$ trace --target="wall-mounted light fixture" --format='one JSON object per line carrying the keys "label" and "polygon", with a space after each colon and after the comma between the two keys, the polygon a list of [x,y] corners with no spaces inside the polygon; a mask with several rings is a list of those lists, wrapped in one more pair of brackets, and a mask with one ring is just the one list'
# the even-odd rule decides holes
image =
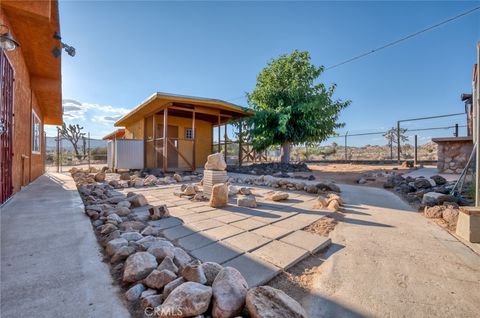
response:
{"label": "wall-mounted light fixture", "polygon": [[9,29],[6,25],[0,24],[0,27],[5,28],[6,32],[1,31],[0,36],[0,50],[8,51],[12,51],[16,49],[16,48],[20,46],[19,44],[13,37],[9,31]]}
{"label": "wall-mounted light fixture", "polygon": [[[74,47],[67,44],[61,41],[61,37],[59,33],[57,32],[55,32],[53,37],[57,40],[60,40],[61,46],[66,52],[69,55],[73,57],[76,53],[76,51]],[[62,51],[57,48],[54,48],[53,53],[55,57],[57,57],[59,56],[61,52]]]}

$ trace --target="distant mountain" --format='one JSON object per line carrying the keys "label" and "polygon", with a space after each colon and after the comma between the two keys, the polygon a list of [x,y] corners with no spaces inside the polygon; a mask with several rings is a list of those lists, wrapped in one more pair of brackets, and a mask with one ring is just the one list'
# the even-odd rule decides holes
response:
{"label": "distant mountain", "polygon": [[[56,137],[47,137],[46,144],[46,150],[49,151],[55,151],[57,146],[57,144]],[[107,143],[106,141],[102,140],[94,139],[90,139],[90,148],[92,149],[97,148],[101,148],[106,147]],[[61,145],[63,150],[69,151],[73,151],[73,147],[70,141],[63,139]],[[82,141],[79,142],[79,147],[82,148]],[[88,139],[87,141],[87,148],[88,146]]]}

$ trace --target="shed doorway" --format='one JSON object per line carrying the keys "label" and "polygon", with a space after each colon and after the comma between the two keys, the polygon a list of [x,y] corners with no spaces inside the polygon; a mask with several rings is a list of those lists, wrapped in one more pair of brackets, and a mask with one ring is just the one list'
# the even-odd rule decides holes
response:
{"label": "shed doorway", "polygon": [[[179,142],[178,138],[179,130],[179,126],[169,125],[168,124],[167,139],[172,142],[167,142],[167,150],[168,154],[167,169],[178,169],[178,148]],[[163,138],[163,124],[157,125],[157,130],[156,135],[160,137],[157,138]],[[156,166],[161,168],[163,165],[163,156],[158,156]]]}

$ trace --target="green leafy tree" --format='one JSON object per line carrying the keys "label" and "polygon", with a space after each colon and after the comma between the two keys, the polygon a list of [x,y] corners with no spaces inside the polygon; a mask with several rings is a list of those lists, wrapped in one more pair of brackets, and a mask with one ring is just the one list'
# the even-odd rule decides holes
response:
{"label": "green leafy tree", "polygon": [[340,111],[349,105],[350,101],[333,100],[333,96],[336,86],[335,84],[327,88],[323,83],[317,81],[324,69],[322,65],[317,67],[311,63],[309,53],[296,50],[289,55],[283,55],[269,62],[257,77],[256,86],[252,92],[247,94],[248,105],[255,110],[255,115],[249,118],[250,132],[254,148],[258,151],[264,150],[271,146],[282,146],[282,152],[281,162],[289,162],[291,145],[303,144],[309,146],[322,141],[334,134],[335,129],[345,126],[337,121]]}

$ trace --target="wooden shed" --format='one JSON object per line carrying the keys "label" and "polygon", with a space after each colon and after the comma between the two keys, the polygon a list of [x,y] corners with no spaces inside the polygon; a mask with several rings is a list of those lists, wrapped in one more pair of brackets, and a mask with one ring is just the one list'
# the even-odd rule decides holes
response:
{"label": "wooden shed", "polygon": [[[245,108],[222,100],[171,94],[157,92],[116,122],[115,126],[125,128],[125,139],[140,139],[144,141],[144,167],[149,168],[160,168],[164,171],[191,170],[202,167],[206,161],[208,155],[214,151],[214,128],[223,126],[226,133],[226,125],[230,122],[250,115],[253,113]],[[220,129],[217,129],[218,133],[217,140],[221,140]]]}

